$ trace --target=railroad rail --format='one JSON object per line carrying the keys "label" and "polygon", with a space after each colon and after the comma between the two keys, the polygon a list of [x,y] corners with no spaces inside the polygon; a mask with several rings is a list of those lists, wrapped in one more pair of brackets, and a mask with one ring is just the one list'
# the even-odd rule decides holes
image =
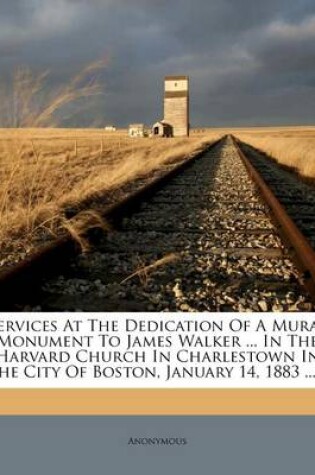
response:
{"label": "railroad rail", "polygon": [[[91,253],[80,255],[76,244],[68,238],[64,238],[0,278],[1,310],[86,311],[313,311],[315,292],[315,233],[314,190],[301,183],[293,175],[284,173],[255,150],[231,137],[225,137],[199,155],[175,168],[170,172],[106,211],[103,216],[112,226],[112,231],[100,237]],[[301,207],[313,220],[309,227],[298,211]]]}
{"label": "railroad rail", "polygon": [[[234,138],[234,143],[247,169],[249,174],[258,187],[264,199],[269,206],[271,211],[271,217],[275,220],[279,232],[287,245],[292,251],[291,253],[302,275],[303,280],[303,284],[314,298],[315,294],[315,205],[315,193],[311,188],[296,182],[290,173],[278,169],[276,175],[273,164],[267,162],[260,153],[244,144],[239,146],[238,142]],[[242,149],[250,151],[249,155],[252,159],[246,157]],[[300,209],[303,205],[303,211]]]}

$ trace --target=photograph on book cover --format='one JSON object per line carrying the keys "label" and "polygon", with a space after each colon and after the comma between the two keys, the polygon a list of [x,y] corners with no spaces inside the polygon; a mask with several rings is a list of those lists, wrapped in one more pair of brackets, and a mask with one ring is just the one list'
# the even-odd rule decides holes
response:
{"label": "photograph on book cover", "polygon": [[[315,168],[314,64],[315,10],[314,0],[234,0],[159,0],[0,0],[0,421],[1,459],[7,473],[50,474],[61,468],[75,474],[110,463],[112,472],[146,473],[161,470],[185,473],[208,462],[219,473],[264,473],[267,468],[291,475],[301,466],[311,467],[309,443],[315,422]],[[38,447],[36,460],[29,455]]]}

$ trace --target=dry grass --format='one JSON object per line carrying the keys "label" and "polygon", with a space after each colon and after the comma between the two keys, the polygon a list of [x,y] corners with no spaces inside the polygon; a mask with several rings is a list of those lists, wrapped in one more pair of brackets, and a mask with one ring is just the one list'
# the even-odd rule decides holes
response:
{"label": "dry grass", "polygon": [[170,253],[150,264],[145,264],[141,262],[136,271],[120,282],[122,284],[126,282],[135,277],[138,277],[142,285],[145,286],[147,285],[149,279],[149,275],[158,269],[166,265],[174,262],[180,259],[180,255],[175,253]]}
{"label": "dry grass", "polygon": [[57,114],[62,111],[65,116],[68,107],[76,103],[78,108],[78,102],[91,97],[102,93],[102,89],[97,79],[98,73],[104,69],[106,65],[106,60],[92,62],[84,68],[70,80],[56,89],[53,90],[47,86],[47,78],[50,76],[48,71],[39,74],[35,74],[27,67],[21,67],[14,71],[10,85],[2,85],[1,89],[0,114],[1,123],[8,127],[14,127],[16,128],[58,126]]}
{"label": "dry grass", "polygon": [[1,87],[0,108],[0,121],[6,128],[0,129],[0,260],[7,253],[10,257],[19,251],[28,251],[41,244],[48,237],[53,238],[66,230],[72,234],[84,247],[85,243],[82,237],[82,229],[87,226],[100,225],[99,217],[92,211],[87,209],[78,217],[67,220],[65,214],[66,207],[75,207],[91,197],[112,191],[144,174],[148,174],[165,164],[186,156],[200,148],[205,141],[202,137],[189,140],[129,139],[125,130],[110,134],[100,129],[57,129],[58,116],[65,117],[76,103],[75,109],[84,100],[102,92],[97,74],[107,65],[103,60],[89,65],[68,82],[57,90],[51,91],[47,84],[47,73],[35,75],[28,69],[20,69],[14,74],[10,85]]}
{"label": "dry grass", "polygon": [[315,178],[315,127],[289,127],[285,128],[253,129],[235,131],[234,135],[257,148],[262,150],[282,164],[297,170],[300,175],[307,178]]}
{"label": "dry grass", "polygon": [[[19,248],[28,249],[49,236],[53,237],[66,230],[75,236],[85,249],[86,244],[81,236],[82,222],[86,223],[86,213],[81,218],[69,221],[65,219],[64,213],[65,207],[74,206],[94,195],[108,193],[139,177],[186,156],[200,149],[205,143],[214,140],[227,133],[232,133],[241,139],[269,153],[282,163],[297,168],[303,175],[315,177],[315,128],[216,129],[194,134],[188,139],[130,139],[125,130],[107,134],[103,129],[60,129],[54,128],[0,129],[0,216],[1,220],[0,239],[0,252]],[[92,220],[99,226],[98,218],[89,216],[88,223],[93,226]]]}
{"label": "dry grass", "polygon": [[251,129],[200,129],[188,139],[129,139],[125,130],[107,134],[103,129],[70,129],[46,128],[56,125],[56,118],[61,109],[80,99],[87,98],[101,92],[99,85],[95,79],[97,71],[104,67],[104,62],[97,62],[89,66],[56,92],[47,96],[44,90],[46,73],[36,77],[28,70],[19,70],[12,81],[12,97],[7,93],[0,99],[0,115],[9,110],[6,122],[0,117],[3,124],[13,127],[0,129],[0,258],[7,253],[11,255],[22,249],[30,250],[42,243],[48,236],[55,237],[66,230],[76,237],[84,249],[86,244],[82,236],[82,229],[88,226],[100,225],[99,217],[91,210],[85,210],[83,214],[68,221],[65,216],[65,209],[70,206],[76,207],[93,196],[108,193],[141,176],[148,175],[166,164],[179,160],[201,149],[204,145],[227,133],[231,133],[273,155],[281,162],[296,167],[306,176],[315,176],[315,156],[314,152],[315,128]]}
{"label": "dry grass", "polygon": [[7,129],[1,131],[0,152],[0,217],[1,221],[0,238],[0,249],[6,249],[8,242],[13,238],[18,247],[27,248],[34,244],[38,238],[57,235],[62,229],[66,229],[76,235],[76,223],[65,221],[64,210],[66,206],[75,205],[96,194],[108,193],[144,174],[148,174],[167,163],[173,162],[198,150],[206,143],[217,136],[200,137],[192,139],[129,139],[125,133],[108,134],[101,130],[91,129],[80,130],[34,129]]}

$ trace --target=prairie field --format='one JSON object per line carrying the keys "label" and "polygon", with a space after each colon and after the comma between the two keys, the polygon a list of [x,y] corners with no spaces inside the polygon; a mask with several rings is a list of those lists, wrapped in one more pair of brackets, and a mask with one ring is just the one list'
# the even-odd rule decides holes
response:
{"label": "prairie field", "polygon": [[100,129],[0,129],[0,172],[1,176],[0,193],[0,262],[6,263],[5,255],[16,251],[29,252],[42,242],[72,228],[75,224],[65,218],[65,207],[78,206],[83,201],[95,196],[106,194],[141,176],[147,175],[165,165],[180,160],[201,149],[207,143],[219,137],[216,133],[187,139],[130,139],[127,135],[127,131],[118,131],[114,133],[107,133]]}
{"label": "prairie field", "polygon": [[[0,266],[15,254],[21,255],[32,251],[45,242],[65,232],[78,236],[81,228],[99,218],[94,211],[86,208],[88,201],[96,196],[111,196],[112,192],[143,176],[148,176],[166,165],[188,157],[199,150],[205,145],[227,134],[232,134],[273,156],[276,160],[297,170],[301,175],[315,178],[315,127],[241,128],[200,128],[192,130],[190,138],[165,139],[149,138],[137,139],[129,138],[126,129],[110,132],[95,128],[80,129],[58,128],[68,106],[79,101],[88,101],[103,91],[97,75],[107,67],[106,59],[88,65],[70,80],[55,91],[50,91],[47,82],[47,72],[37,75],[27,68],[18,69],[12,79],[12,88],[1,92],[0,120],[4,128],[0,128]],[[69,220],[66,210],[70,208],[80,209],[80,202],[85,215],[81,223],[77,216]]]}
{"label": "prairie field", "polygon": [[[182,159],[199,150],[205,145],[227,134],[231,134],[271,155],[280,163],[291,167],[299,172],[302,176],[315,178],[315,127],[277,127],[273,128],[259,128],[201,129],[193,130],[190,138],[164,139],[129,139],[126,129],[112,133],[99,129],[23,128],[17,129],[9,128],[0,130],[0,217],[1,221],[0,238],[0,266],[7,263],[7,255],[29,253],[45,242],[67,231],[76,234],[76,222],[66,218],[65,210],[70,207],[79,207],[81,203],[95,196],[107,195],[138,178],[147,175],[164,166]],[[95,218],[92,211],[87,221]]]}
{"label": "prairie field", "polygon": [[315,126],[306,126],[302,127],[281,127],[237,129],[214,129],[221,133],[231,133],[243,141],[265,152],[277,160],[280,164],[285,165],[293,169],[303,177],[311,179],[315,179]]}

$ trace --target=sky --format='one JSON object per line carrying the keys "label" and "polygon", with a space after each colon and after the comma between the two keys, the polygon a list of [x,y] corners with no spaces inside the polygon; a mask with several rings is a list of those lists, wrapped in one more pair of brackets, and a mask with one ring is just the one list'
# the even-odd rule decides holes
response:
{"label": "sky", "polygon": [[113,124],[121,127],[133,122],[143,122],[149,125],[163,117],[163,78],[167,75],[190,75],[191,123],[195,127],[280,125],[315,124],[315,0],[0,0],[0,73],[4,82],[19,66],[28,66],[38,73],[45,70],[50,70],[49,87],[56,87],[66,82],[86,65],[97,60],[106,59],[106,65],[100,78],[103,90],[103,95],[90,99],[84,111],[64,120],[64,126],[80,126]]}

